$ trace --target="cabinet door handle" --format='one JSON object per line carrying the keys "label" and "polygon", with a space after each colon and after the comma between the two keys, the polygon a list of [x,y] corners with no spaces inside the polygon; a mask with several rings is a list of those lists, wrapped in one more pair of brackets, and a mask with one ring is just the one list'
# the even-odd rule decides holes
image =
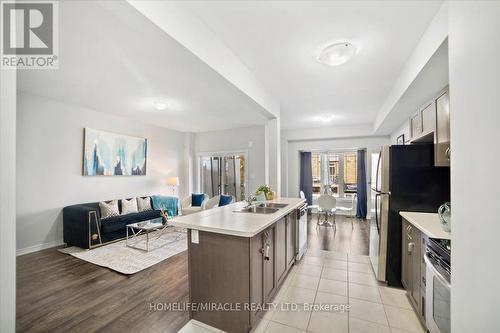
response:
{"label": "cabinet door handle", "polygon": [[413,251],[414,245],[413,241],[412,243],[411,241],[409,244],[408,242],[408,247],[407,251],[408,249],[408,254],[409,254],[411,255]]}
{"label": "cabinet door handle", "polygon": [[265,260],[269,261],[270,259],[269,253],[270,247],[269,243],[268,245],[267,243],[264,248],[260,251],[264,254],[264,260]]}
{"label": "cabinet door handle", "polygon": [[448,146],[445,152],[445,153],[447,157],[448,161],[450,160],[451,152],[450,146],[449,148]]}

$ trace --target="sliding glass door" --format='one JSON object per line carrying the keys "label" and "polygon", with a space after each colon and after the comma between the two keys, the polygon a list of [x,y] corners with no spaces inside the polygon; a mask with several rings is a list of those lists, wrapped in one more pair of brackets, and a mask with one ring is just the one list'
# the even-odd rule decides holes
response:
{"label": "sliding glass door", "polygon": [[238,154],[205,156],[200,156],[200,186],[201,192],[208,194],[211,197],[222,194],[230,195],[234,196],[236,201],[245,200],[246,178],[246,159],[245,154]]}

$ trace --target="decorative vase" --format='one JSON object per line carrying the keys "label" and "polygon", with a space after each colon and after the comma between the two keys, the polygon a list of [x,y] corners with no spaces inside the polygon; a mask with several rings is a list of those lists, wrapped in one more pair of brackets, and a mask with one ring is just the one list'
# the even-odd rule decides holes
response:
{"label": "decorative vase", "polygon": [[447,202],[445,203],[439,207],[438,211],[438,215],[441,223],[442,229],[447,232],[451,232],[451,203]]}
{"label": "decorative vase", "polygon": [[269,200],[273,200],[274,198],[274,192],[272,191],[268,192],[266,194],[266,199]]}

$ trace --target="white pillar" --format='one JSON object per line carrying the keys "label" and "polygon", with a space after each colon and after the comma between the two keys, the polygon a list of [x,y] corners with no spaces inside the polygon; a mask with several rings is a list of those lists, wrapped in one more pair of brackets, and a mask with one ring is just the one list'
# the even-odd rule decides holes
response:
{"label": "white pillar", "polygon": [[280,140],[281,150],[280,154],[281,156],[280,160],[281,180],[281,195],[286,197],[289,196],[288,181],[288,142],[286,138],[282,136],[280,136]]}
{"label": "white pillar", "polygon": [[498,306],[500,288],[497,281],[500,274],[500,266],[498,262],[500,226],[500,220],[497,211],[500,202],[498,192],[500,185],[499,171],[500,159],[498,144],[500,140],[500,103],[499,84],[500,62],[500,1],[450,1],[449,50],[451,157],[452,248],[451,301],[451,331],[455,333],[476,332],[500,332],[500,324]]}
{"label": "white pillar", "polygon": [[0,326],[0,332],[15,332],[16,277],[16,157],[16,71],[2,69],[0,76]]}
{"label": "white pillar", "polygon": [[183,165],[184,175],[183,179],[184,184],[182,184],[181,189],[181,193],[179,193],[181,200],[184,196],[189,195],[194,192],[196,187],[197,187],[196,166],[197,161],[196,160],[194,150],[194,133],[186,132],[184,139],[184,161]]}
{"label": "white pillar", "polygon": [[280,141],[281,137],[280,130],[280,122],[279,118],[275,118],[268,121],[266,128],[266,160],[265,164],[266,168],[266,183],[275,191],[277,196],[281,196],[281,145]]}

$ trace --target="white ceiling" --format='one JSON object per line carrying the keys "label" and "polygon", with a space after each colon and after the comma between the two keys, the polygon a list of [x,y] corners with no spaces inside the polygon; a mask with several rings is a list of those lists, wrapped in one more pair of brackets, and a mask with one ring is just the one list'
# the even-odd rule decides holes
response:
{"label": "white ceiling", "polygon": [[[101,111],[134,118],[157,125],[183,131],[204,131],[264,124],[267,120],[260,111],[258,105],[124,1],[66,1],[60,3],[59,45],[60,49],[60,68],[56,70],[44,70],[18,71],[18,88],[22,91]],[[167,110],[159,111],[153,107],[153,100],[166,99],[172,104]]]}
{"label": "white ceiling", "polygon": [[[281,102],[281,125],[284,129],[373,123],[377,114],[402,68],[440,6],[442,1],[233,1],[183,1],[178,4],[184,6],[199,17],[235,54]],[[338,67],[327,67],[314,61],[316,54],[324,46],[331,42],[346,40],[352,42],[358,49],[358,53],[350,62]],[[317,118],[331,114],[335,116],[331,122],[323,123]]]}
{"label": "white ceiling", "polygon": [[412,116],[413,116],[422,105],[435,97],[437,93],[448,85],[449,80],[448,44],[447,38],[436,51],[411,83],[395,105],[392,110],[385,118],[376,132],[377,134],[393,132],[395,128],[399,127]]}

